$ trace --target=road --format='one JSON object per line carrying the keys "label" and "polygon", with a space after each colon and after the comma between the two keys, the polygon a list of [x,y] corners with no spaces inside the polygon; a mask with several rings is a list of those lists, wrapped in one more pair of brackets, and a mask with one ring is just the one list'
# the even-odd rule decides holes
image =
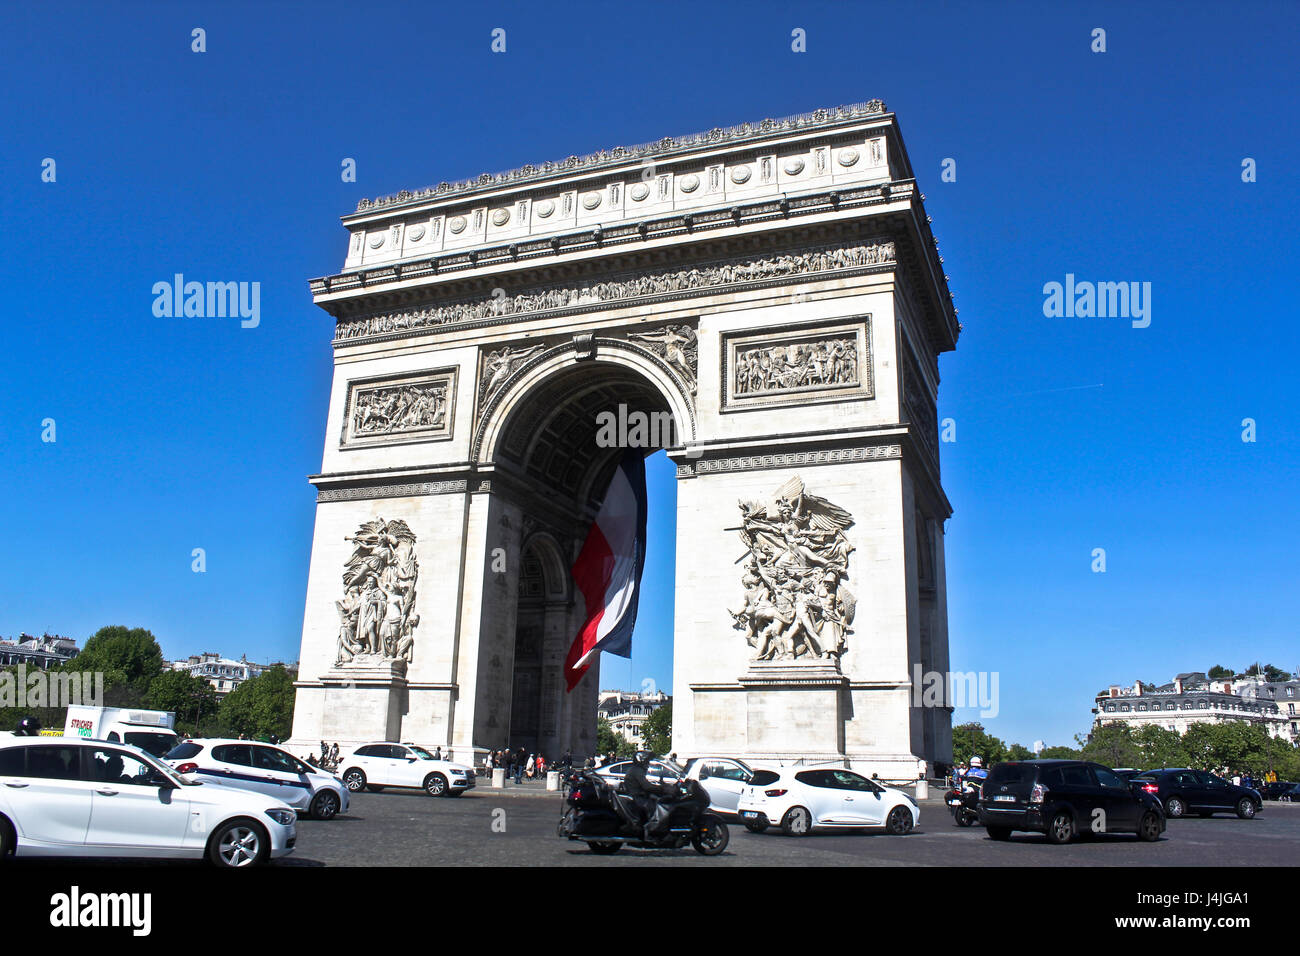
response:
{"label": "road", "polygon": [[922,801],[920,828],[902,838],[878,832],[816,833],[804,838],[789,838],[774,830],[754,835],[738,824],[731,827],[731,844],[722,856],[707,859],[690,850],[656,851],[625,849],[615,856],[595,856],[581,843],[561,839],[554,833],[562,805],[558,794],[517,793],[481,789],[453,799],[435,799],[421,793],[384,792],[355,795],[348,815],[329,821],[300,820],[298,848],[281,866],[602,866],[653,865],[732,866],[754,865],[827,866],[1226,866],[1293,865],[1300,842],[1300,804],[1269,803],[1253,821],[1224,816],[1171,820],[1160,842],[1145,844],[1128,835],[1098,836],[1059,847],[1034,834],[1017,834],[1008,843],[994,843],[980,828],[957,828],[941,800]]}

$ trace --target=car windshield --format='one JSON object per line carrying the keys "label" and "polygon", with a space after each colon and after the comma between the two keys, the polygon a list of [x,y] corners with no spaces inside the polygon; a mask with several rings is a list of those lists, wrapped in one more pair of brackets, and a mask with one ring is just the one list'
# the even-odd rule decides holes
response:
{"label": "car windshield", "polygon": [[408,749],[421,759],[430,760],[436,759],[433,754],[421,747],[412,745],[408,745]]}
{"label": "car windshield", "polygon": [[177,787],[190,787],[202,785],[200,780],[187,780],[170,767],[154,759],[151,755],[142,759],[142,762],[146,764]]}

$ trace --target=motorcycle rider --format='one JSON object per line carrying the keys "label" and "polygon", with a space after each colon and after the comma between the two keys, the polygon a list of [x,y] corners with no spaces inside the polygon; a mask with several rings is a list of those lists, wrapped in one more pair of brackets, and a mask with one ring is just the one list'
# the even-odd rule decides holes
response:
{"label": "motorcycle rider", "polygon": [[670,788],[649,779],[648,770],[652,755],[650,751],[642,750],[635,753],[632,764],[624,778],[623,785],[625,793],[631,797],[641,818],[644,839],[648,842],[652,839],[651,834],[659,804],[659,798],[669,794]]}
{"label": "motorcycle rider", "polygon": [[20,737],[24,736],[35,737],[40,735],[42,727],[39,721],[32,717],[27,717],[20,720],[15,728],[14,735]]}
{"label": "motorcycle rider", "polygon": [[970,767],[963,775],[963,789],[980,789],[988,775],[983,766],[983,762],[981,756],[975,755],[970,759]]}

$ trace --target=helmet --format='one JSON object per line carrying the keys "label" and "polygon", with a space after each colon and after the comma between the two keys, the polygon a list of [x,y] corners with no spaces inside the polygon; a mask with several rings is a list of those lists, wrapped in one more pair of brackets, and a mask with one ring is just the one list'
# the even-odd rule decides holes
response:
{"label": "helmet", "polygon": [[20,720],[14,732],[15,736],[39,736],[41,729],[41,725],[39,721],[31,717],[27,717]]}
{"label": "helmet", "polygon": [[635,763],[643,767],[647,766],[651,760],[652,754],[649,750],[640,750],[635,753],[634,758]]}
{"label": "helmet", "polygon": [[972,756],[970,763],[971,768],[982,768],[982,758],[979,756]]}

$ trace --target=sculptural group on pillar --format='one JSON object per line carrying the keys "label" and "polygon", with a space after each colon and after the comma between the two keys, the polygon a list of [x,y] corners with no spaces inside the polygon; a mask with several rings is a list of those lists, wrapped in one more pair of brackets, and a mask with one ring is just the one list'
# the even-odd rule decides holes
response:
{"label": "sculptural group on pillar", "polygon": [[405,521],[376,519],[362,525],[355,535],[345,538],[354,543],[354,551],[343,572],[344,598],[335,602],[340,618],[336,665],[397,661],[408,663],[413,659],[413,633],[419,622],[419,615],[413,613],[419,568],[414,549],[416,538]]}

